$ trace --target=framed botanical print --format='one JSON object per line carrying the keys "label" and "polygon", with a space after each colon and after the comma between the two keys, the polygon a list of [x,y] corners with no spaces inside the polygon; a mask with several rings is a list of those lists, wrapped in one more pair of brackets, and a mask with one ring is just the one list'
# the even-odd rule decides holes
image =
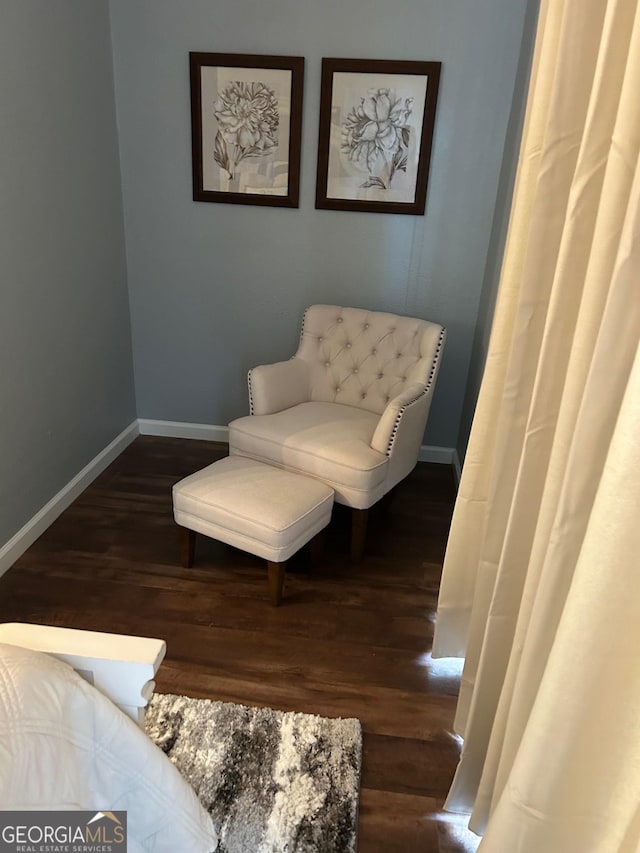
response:
{"label": "framed botanical print", "polygon": [[343,210],[424,214],[441,63],[424,61],[341,59],[325,58],[322,62],[322,80],[316,196],[316,207]]}
{"label": "framed botanical print", "polygon": [[301,57],[191,52],[190,60],[193,184],[193,199],[199,201],[297,207],[299,195],[300,157],[304,61]]}

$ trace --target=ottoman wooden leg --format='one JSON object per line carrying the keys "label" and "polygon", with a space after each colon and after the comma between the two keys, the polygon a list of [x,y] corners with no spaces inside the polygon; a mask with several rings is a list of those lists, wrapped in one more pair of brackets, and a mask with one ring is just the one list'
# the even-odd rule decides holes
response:
{"label": "ottoman wooden leg", "polygon": [[286,562],[279,563],[268,561],[268,577],[269,595],[272,605],[277,606],[281,603],[282,598],[286,566]]}
{"label": "ottoman wooden leg", "polygon": [[189,529],[184,527],[180,527],[181,543],[181,556],[182,566],[186,568],[192,567],[194,560],[196,535],[195,531]]}

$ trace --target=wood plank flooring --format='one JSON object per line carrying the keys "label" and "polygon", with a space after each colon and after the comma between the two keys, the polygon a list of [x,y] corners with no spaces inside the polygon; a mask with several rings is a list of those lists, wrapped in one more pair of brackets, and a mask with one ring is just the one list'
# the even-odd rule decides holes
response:
{"label": "wood plank flooring", "polygon": [[166,638],[169,653],[158,674],[156,690],[332,716],[357,716],[364,726],[364,751],[359,823],[359,853],[458,853],[475,849],[474,837],[464,831],[462,824],[441,811],[459,756],[459,742],[451,733],[460,675],[449,666],[431,665],[430,654],[439,580],[454,498],[453,472],[446,466],[421,464],[399,487],[390,507],[372,510],[365,559],[356,567],[349,562],[349,511],[337,506],[328,531],[322,567],[311,569],[305,549],[292,562],[280,609],[268,604],[265,564],[259,559],[198,536],[194,568],[180,568],[178,531],[172,519],[171,487],[176,481],[226,454],[225,444],[140,436],[62,515],[0,581],[0,621],[24,621]]}

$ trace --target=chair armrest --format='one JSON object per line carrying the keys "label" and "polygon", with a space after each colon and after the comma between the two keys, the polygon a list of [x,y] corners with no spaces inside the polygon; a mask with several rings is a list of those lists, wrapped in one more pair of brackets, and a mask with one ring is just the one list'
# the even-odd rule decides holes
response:
{"label": "chair armrest", "polygon": [[154,677],[166,653],[166,644],[163,640],[23,623],[0,623],[0,642],[23,647],[48,654],[61,660],[68,664],[143,728],[146,707],[152,696],[155,686]]}
{"label": "chair armrest", "polygon": [[290,360],[256,367],[249,371],[248,378],[250,410],[250,415],[262,415],[275,413],[309,400],[309,380],[308,367],[305,361],[295,357]]}
{"label": "chair armrest", "polygon": [[388,403],[381,416],[371,441],[372,448],[388,456],[390,461],[387,479],[388,488],[392,487],[411,471],[416,464],[430,406],[434,386],[426,388],[419,382],[408,386],[397,396]]}

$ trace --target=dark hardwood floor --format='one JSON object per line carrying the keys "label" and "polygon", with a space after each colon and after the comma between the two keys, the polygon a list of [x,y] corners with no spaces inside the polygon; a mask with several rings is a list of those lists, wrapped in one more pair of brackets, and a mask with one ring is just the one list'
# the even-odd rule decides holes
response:
{"label": "dark hardwood floor", "polygon": [[462,824],[441,811],[459,756],[459,743],[451,731],[460,676],[450,665],[431,664],[430,653],[439,580],[454,497],[453,472],[446,466],[421,464],[399,487],[389,507],[372,510],[365,558],[358,566],[349,563],[349,511],[337,505],[327,534],[323,566],[311,570],[306,549],[292,560],[281,608],[270,607],[263,561],[199,536],[193,569],[181,569],[178,531],[172,519],[171,485],[226,454],[224,444],[140,436],[62,515],[0,581],[0,621],[23,621],[165,638],[169,650],[157,677],[157,690],[331,716],[357,716],[365,733],[359,824],[359,852],[458,853],[476,848]]}

